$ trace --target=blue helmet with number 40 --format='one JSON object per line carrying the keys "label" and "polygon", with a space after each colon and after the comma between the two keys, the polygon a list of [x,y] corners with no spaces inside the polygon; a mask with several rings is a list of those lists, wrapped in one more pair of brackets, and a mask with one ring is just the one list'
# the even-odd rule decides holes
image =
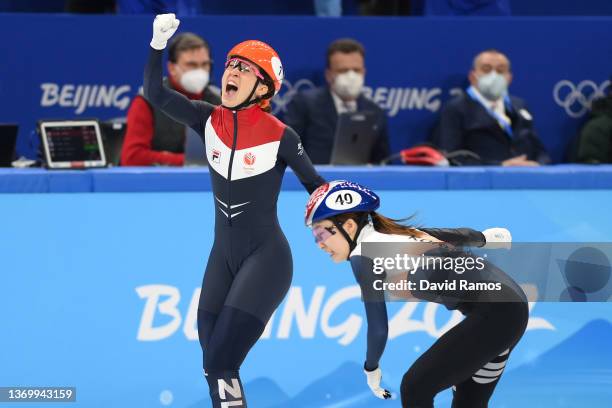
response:
{"label": "blue helmet with number 40", "polygon": [[373,191],[359,184],[343,180],[336,180],[322,185],[312,193],[306,206],[305,217],[305,224],[310,227],[315,222],[323,220],[334,216],[340,214],[351,212],[371,212],[376,210],[380,204],[380,199]]}

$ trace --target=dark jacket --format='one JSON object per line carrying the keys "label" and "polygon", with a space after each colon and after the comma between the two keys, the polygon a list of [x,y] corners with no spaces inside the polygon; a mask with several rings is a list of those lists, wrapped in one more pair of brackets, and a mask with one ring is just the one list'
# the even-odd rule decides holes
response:
{"label": "dark jacket", "polygon": [[580,135],[578,150],[578,161],[585,163],[612,163],[612,96],[608,96],[594,101],[592,107],[592,117],[584,126]]}
{"label": "dark jacket", "polygon": [[483,164],[498,164],[507,159],[521,155],[526,153],[528,159],[544,164],[550,163],[550,158],[535,131],[532,118],[528,111],[524,102],[519,98],[510,95],[510,109],[506,108],[506,114],[510,119],[512,123],[513,136],[508,135],[500,126],[495,118],[478,102],[465,93],[462,94],[449,101],[442,111],[439,123],[433,133],[431,140],[437,147],[448,152],[465,149],[480,155]]}
{"label": "dark jacket", "polygon": [[[305,91],[294,95],[288,106],[284,118],[284,122],[291,127],[300,135],[304,148],[314,164],[329,164],[333,147],[338,116],[330,90],[325,87]],[[372,111],[378,116],[378,122],[379,136],[371,151],[370,158],[370,163],[378,163],[389,155],[389,146],[387,130],[387,119],[383,110],[373,102],[362,95],[357,100],[357,111]]]}
{"label": "dark jacket", "polygon": [[[178,166],[184,165],[184,153],[186,130],[186,126],[176,121],[164,113],[162,109],[156,108],[141,93],[133,99],[127,114],[127,128],[121,151],[121,166],[128,166],[173,165]],[[201,95],[190,94],[181,89],[168,78],[163,79],[163,85],[180,93],[193,100],[199,99],[214,105],[221,105],[221,99],[215,88],[210,85],[205,88]]]}
{"label": "dark jacket", "polygon": [[[186,126],[169,117],[163,110],[154,106],[143,96],[147,102],[153,113],[153,123],[154,131],[152,141],[152,150],[157,151],[166,151],[176,153],[184,153],[185,144]],[[204,101],[216,106],[221,105],[221,96],[210,86],[206,86],[199,98],[195,95],[185,95],[192,99],[198,99]],[[163,82],[164,85],[178,92],[186,94],[175,87],[167,77]]]}

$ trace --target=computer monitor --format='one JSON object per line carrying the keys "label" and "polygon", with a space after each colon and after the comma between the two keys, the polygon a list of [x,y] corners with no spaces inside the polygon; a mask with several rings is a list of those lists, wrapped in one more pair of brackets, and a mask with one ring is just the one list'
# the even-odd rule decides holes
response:
{"label": "computer monitor", "polygon": [[11,167],[14,159],[16,143],[18,131],[18,124],[0,124],[0,167]]}
{"label": "computer monitor", "polygon": [[339,115],[335,135],[335,139],[330,162],[331,164],[352,165],[366,164],[370,161],[371,151],[373,146],[379,136],[377,125],[377,119],[375,113],[364,111],[365,112],[345,113]]}
{"label": "computer monitor", "polygon": [[85,168],[105,167],[107,162],[99,124],[97,120],[70,120],[66,121],[39,121],[39,129],[47,168],[54,169]]}

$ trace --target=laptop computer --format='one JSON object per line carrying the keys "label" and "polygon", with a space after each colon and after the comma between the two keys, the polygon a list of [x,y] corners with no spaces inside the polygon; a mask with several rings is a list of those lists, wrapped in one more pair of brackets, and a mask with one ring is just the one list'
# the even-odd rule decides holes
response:
{"label": "laptop computer", "polygon": [[118,118],[116,119],[108,120],[99,122],[102,133],[104,149],[107,161],[109,165],[116,166],[120,165],[121,151],[127,127],[126,120],[125,118]]}
{"label": "laptop computer", "polygon": [[106,167],[107,163],[105,151],[99,124],[97,120],[56,120],[38,122],[39,132],[43,148],[43,155],[48,169],[69,169]]}
{"label": "laptop computer", "polygon": [[330,162],[331,164],[344,165],[353,165],[366,164],[369,162],[372,148],[379,135],[378,130],[376,114],[373,112],[363,111],[365,112],[344,113],[339,115],[335,135],[335,139]]}
{"label": "laptop computer", "polygon": [[12,163],[15,159],[15,150],[18,131],[18,124],[0,124],[0,167],[12,167]]}

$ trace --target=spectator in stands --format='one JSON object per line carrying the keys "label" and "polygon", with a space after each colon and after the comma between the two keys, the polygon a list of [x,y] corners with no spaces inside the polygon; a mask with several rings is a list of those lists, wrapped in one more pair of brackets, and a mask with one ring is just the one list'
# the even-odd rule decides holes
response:
{"label": "spectator in stands", "polygon": [[117,14],[152,14],[154,15],[166,13],[175,13],[180,16],[185,16],[203,14],[204,10],[205,1],[201,0],[116,0],[117,4]]}
{"label": "spectator in stands", "polygon": [[413,9],[418,10],[422,10],[422,14],[429,16],[441,15],[460,16],[507,16],[511,15],[510,0],[412,0]]}
{"label": "spectator in stands", "polygon": [[512,80],[511,65],[509,59],[498,50],[490,49],[480,53],[475,57],[469,77],[471,85],[465,92],[451,100],[443,109],[439,122],[432,136],[432,142],[441,149],[450,152],[458,150],[468,150],[477,154],[481,158],[473,164],[500,164],[506,166],[534,166],[550,163],[550,158],[538,137],[533,126],[533,119],[522,99],[508,94],[508,87]]}
{"label": "spectator in stands", "polygon": [[364,59],[365,55],[364,47],[354,39],[338,39],[330,44],[327,51],[327,67],[325,73],[327,86],[309,90],[296,94],[288,106],[284,121],[301,135],[303,146],[314,164],[329,164],[335,139],[335,132],[339,114],[361,111],[371,111],[376,115],[378,134],[377,139],[370,153],[370,163],[378,163],[389,155],[386,115],[380,107],[361,94],[366,71]]}
{"label": "spectator in stands", "polygon": [[[182,166],[184,162],[184,149],[187,130],[185,126],[175,121],[160,110],[153,107],[143,95],[138,95],[133,100],[127,115],[127,128],[121,154],[121,166],[140,166],[159,165]],[[219,90],[215,87],[210,85],[209,80],[212,63],[209,45],[204,39],[192,33],[184,33],[175,37],[169,47],[169,60],[167,65],[169,76],[163,80],[166,85],[194,100],[202,100],[218,106],[221,102]]]}
{"label": "spectator in stands", "polygon": [[360,15],[367,16],[397,16],[410,15],[414,0],[358,0],[358,11]]}
{"label": "spectator in stands", "polygon": [[102,13],[115,13],[116,9],[116,4],[115,0],[98,0],[94,1],[88,0],[65,0],[65,11],[69,13],[95,14]]}
{"label": "spectator in stands", "polygon": [[579,139],[578,152],[578,161],[585,163],[612,163],[612,92],[606,97],[594,100],[592,106],[591,117],[582,129]]}
{"label": "spectator in stands", "polygon": [[342,17],[342,0],[314,0],[315,15],[319,17]]}

